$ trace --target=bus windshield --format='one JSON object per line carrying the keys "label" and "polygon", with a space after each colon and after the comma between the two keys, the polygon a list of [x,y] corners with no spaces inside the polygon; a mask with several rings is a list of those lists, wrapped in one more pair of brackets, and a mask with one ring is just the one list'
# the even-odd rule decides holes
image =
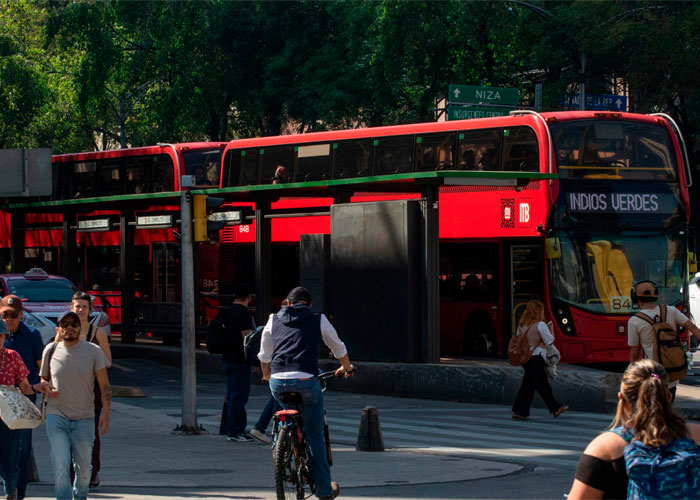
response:
{"label": "bus windshield", "polygon": [[608,233],[597,231],[558,231],[547,239],[550,288],[553,297],[571,305],[594,313],[630,315],[633,311],[630,296],[630,291],[635,281],[650,280],[657,284],[659,291],[659,302],[673,305],[681,302],[686,272],[686,256],[683,235],[666,233],[648,233],[634,232]]}
{"label": "bus windshield", "polygon": [[614,179],[659,180],[670,181],[676,179],[676,163],[673,147],[667,130],[661,126],[629,121],[601,120],[581,120],[550,124],[561,179]]}
{"label": "bus windshield", "polygon": [[224,148],[214,148],[203,150],[191,150],[183,153],[185,165],[185,174],[195,176],[195,186],[204,186],[209,187],[214,186],[218,187],[219,183],[221,156]]}

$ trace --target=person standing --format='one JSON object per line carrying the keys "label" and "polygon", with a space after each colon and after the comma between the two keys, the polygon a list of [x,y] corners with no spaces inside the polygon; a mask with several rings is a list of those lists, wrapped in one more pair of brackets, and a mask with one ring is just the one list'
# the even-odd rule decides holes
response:
{"label": "person standing", "polygon": [[[44,345],[39,331],[30,327],[22,320],[24,313],[21,299],[15,295],[7,295],[0,300],[0,315],[4,321],[9,333],[4,347],[18,352],[29,372],[26,378],[31,385],[40,383],[39,372]],[[26,495],[27,484],[32,446],[32,429],[22,429],[17,431],[19,436],[19,473],[17,483],[17,496],[18,500],[24,499]],[[36,405],[36,394],[32,394],[27,397]]]}
{"label": "person standing", "polygon": [[529,360],[523,364],[524,374],[520,388],[516,396],[512,409],[512,418],[516,420],[530,420],[529,412],[535,391],[539,393],[553,416],[557,417],[569,409],[569,406],[559,403],[555,398],[545,370],[545,362],[547,353],[546,347],[554,342],[554,337],[545,321],[543,302],[536,300],[530,300],[527,304],[519,323],[518,334],[526,334],[531,352]]}
{"label": "person standing", "polygon": [[349,376],[356,370],[350,362],[346,347],[325,315],[314,313],[311,309],[311,293],[303,287],[296,287],[290,291],[286,299],[288,305],[284,307],[276,314],[271,314],[262,334],[260,351],[258,355],[263,373],[263,380],[269,381],[272,394],[281,405],[286,408],[280,397],[281,393],[298,392],[302,397],[301,411],[310,452],[310,461],[311,471],[316,487],[316,495],[322,500],[331,500],[339,495],[338,483],[332,482],[324,438],[324,409],[323,394],[320,382],[317,376],[321,340],[329,347],[342,366],[336,370],[336,376]]}
{"label": "person standing", "polygon": [[[655,450],[668,446],[678,439],[690,438],[700,446],[700,424],[688,424],[673,409],[670,403],[671,397],[667,373],[661,364],[648,359],[636,361],[629,365],[623,374],[618,399],[617,411],[611,428],[591,441],[580,458],[572,487],[568,495],[568,500],[584,500],[608,498],[627,498],[629,482],[624,451],[632,439],[638,440],[646,446]],[[662,462],[657,469],[657,479],[664,480],[664,468]],[[697,479],[700,469],[693,473],[676,479]],[[669,453],[665,457],[678,457]],[[651,495],[644,498],[661,498]],[[669,489],[675,494],[678,490]]]}
{"label": "person standing", "polygon": [[[654,282],[646,280],[637,282],[632,289],[633,302],[639,305],[639,312],[649,318],[649,321],[634,314],[628,321],[628,345],[630,349],[630,364],[642,358],[654,359],[653,351],[655,342],[653,322],[657,318],[661,318],[661,306],[657,304],[658,296],[658,289]],[[666,310],[665,320],[677,333],[682,325],[700,340],[700,329],[686,316],[675,307],[663,305]],[[675,380],[669,383],[669,390],[672,396],[672,402],[675,398],[676,392],[679,381]]]}
{"label": "person standing", "polygon": [[233,442],[248,442],[253,441],[253,437],[246,432],[247,417],[246,406],[249,398],[252,375],[252,367],[245,357],[243,347],[243,339],[253,328],[253,320],[248,308],[251,298],[251,287],[243,282],[234,286],[234,302],[223,312],[224,333],[222,355],[222,368],[227,380],[227,401],[226,406],[227,440]]}
{"label": "person standing", "polygon": [[[5,322],[0,320],[0,385],[18,386],[23,394],[34,397],[38,391],[46,395],[51,393],[53,389],[48,382],[39,382],[31,385],[27,378],[30,372],[18,352],[5,346],[9,332]],[[0,477],[3,481],[7,500],[17,500],[19,496],[18,490],[21,456],[22,436],[23,430],[11,430],[0,418]]]}
{"label": "person standing", "polygon": [[[57,397],[48,399],[46,411],[46,430],[50,446],[51,460],[54,472],[55,495],[57,500],[83,500],[87,498],[91,473],[91,454],[95,436],[94,419],[94,384],[96,379],[100,387],[103,410],[99,423],[100,436],[108,432],[111,401],[111,390],[107,374],[108,360],[98,345],[80,340],[81,321],[79,315],[72,311],[66,311],[59,316],[57,330],[61,341],[50,344],[44,349],[40,374],[43,379],[50,382],[60,392]],[[71,451],[75,470],[75,480],[72,486],[70,478]]]}

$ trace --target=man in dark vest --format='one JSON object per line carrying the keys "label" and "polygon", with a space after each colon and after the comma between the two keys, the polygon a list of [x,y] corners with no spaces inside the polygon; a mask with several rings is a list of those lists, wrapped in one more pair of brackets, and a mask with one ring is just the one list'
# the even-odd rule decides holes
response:
{"label": "man in dark vest", "polygon": [[303,399],[301,410],[311,455],[311,471],[316,487],[316,495],[322,500],[331,500],[339,495],[339,487],[337,483],[332,483],[323,434],[324,410],[323,397],[320,382],[316,376],[318,372],[318,362],[321,340],[329,347],[342,366],[336,370],[336,376],[350,376],[355,369],[349,360],[346,347],[325,315],[312,312],[310,291],[302,287],[296,287],[290,291],[286,299],[288,305],[284,307],[276,314],[272,314],[263,330],[259,355],[263,374],[263,380],[269,380],[271,392],[280,403],[280,394],[287,392],[299,392]]}

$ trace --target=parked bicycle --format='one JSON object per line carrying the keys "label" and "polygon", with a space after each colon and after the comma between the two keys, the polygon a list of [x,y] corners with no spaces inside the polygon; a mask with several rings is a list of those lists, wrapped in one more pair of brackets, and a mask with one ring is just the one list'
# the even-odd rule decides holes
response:
{"label": "parked bicycle", "polygon": [[[273,431],[273,450],[275,487],[278,500],[302,500],[306,498],[307,487],[310,496],[315,494],[315,486],[310,467],[310,452],[306,438],[300,406],[303,402],[302,396],[297,392],[287,392],[280,395],[281,401],[289,408],[275,412]],[[329,466],[332,466],[332,459],[328,426],[325,410],[324,411],[324,434]],[[322,372],[317,376],[321,383],[322,391],[326,390],[327,379],[335,376],[335,371]]]}

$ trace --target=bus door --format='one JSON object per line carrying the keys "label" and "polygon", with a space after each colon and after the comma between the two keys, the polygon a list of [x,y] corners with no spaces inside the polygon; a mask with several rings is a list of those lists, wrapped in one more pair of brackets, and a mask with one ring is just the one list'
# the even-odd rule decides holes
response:
{"label": "bus door", "polygon": [[172,245],[165,243],[160,244],[153,244],[152,253],[152,302],[180,302],[179,281],[180,276],[179,261],[179,250]]}
{"label": "bus door", "polygon": [[543,300],[543,264],[542,247],[540,242],[531,244],[515,244],[510,246],[510,257],[511,281],[510,299],[511,307],[509,335],[504,335],[504,349],[511,335],[515,333],[518,323],[528,301],[532,299]]}

